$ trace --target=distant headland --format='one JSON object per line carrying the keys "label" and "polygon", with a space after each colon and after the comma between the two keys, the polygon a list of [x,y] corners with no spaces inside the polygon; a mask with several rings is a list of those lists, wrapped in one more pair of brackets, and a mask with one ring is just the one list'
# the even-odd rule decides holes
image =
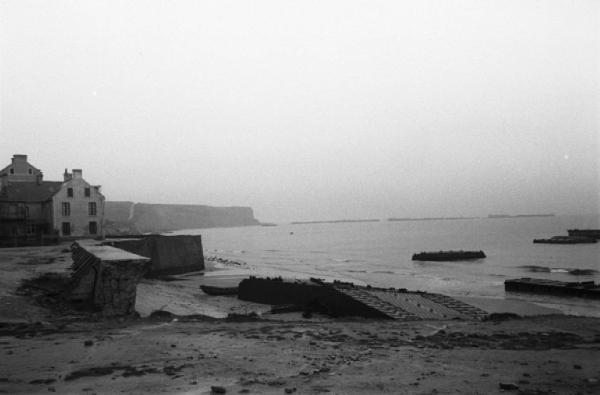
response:
{"label": "distant headland", "polygon": [[251,226],[261,224],[254,216],[252,208],[248,207],[216,207],[201,205],[161,204],[135,203],[127,201],[106,201],[105,206],[105,224],[106,234],[113,235],[120,235],[161,232],[185,229],[224,227]]}

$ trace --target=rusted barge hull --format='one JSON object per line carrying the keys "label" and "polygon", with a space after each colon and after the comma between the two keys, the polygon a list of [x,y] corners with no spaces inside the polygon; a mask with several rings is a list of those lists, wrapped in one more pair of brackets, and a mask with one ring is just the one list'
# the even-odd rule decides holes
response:
{"label": "rusted barge hull", "polygon": [[528,278],[523,278],[519,279],[505,280],[505,291],[512,292],[524,292],[563,296],[570,296],[592,298],[600,299],[600,285],[596,285],[593,281],[583,282],[564,282],[552,280]]}

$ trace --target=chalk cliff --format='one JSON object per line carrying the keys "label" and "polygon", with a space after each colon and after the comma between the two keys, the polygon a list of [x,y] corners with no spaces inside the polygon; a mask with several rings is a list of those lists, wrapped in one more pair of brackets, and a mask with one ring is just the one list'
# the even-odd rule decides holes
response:
{"label": "chalk cliff", "polygon": [[186,229],[220,227],[247,226],[258,225],[259,221],[255,219],[252,209],[248,207],[216,207],[196,205],[154,204],[126,202],[115,202],[107,201],[105,205],[105,227],[107,235],[124,234],[135,234],[151,232],[159,232]]}

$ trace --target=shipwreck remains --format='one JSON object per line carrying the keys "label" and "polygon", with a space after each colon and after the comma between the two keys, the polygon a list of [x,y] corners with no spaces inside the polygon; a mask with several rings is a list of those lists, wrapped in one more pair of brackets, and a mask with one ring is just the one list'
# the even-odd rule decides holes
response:
{"label": "shipwreck remains", "polygon": [[414,320],[481,319],[488,315],[485,311],[453,298],[444,295],[421,292],[411,292],[404,289],[390,289],[356,285],[338,281],[326,282],[319,279],[301,280],[285,280],[281,278],[261,278],[251,277],[240,282],[238,295],[239,299],[278,306],[296,306],[308,312],[316,311],[335,316],[357,316],[371,318],[402,320]]}
{"label": "shipwreck remains", "polygon": [[534,239],[532,243],[555,244],[579,244],[596,243],[598,239],[591,237],[583,236],[577,235],[579,236],[573,236],[554,236],[548,239]]}
{"label": "shipwreck remains", "polygon": [[600,240],[600,229],[569,229],[568,231],[568,235],[571,236],[576,236],[593,238],[597,240]]}
{"label": "shipwreck remains", "polygon": [[151,266],[149,270],[146,274],[147,277],[155,277],[165,275],[178,274],[203,270],[205,267],[201,236],[199,235],[177,235],[173,236],[159,235],[149,235],[139,238],[131,238],[112,240],[108,240],[104,243],[145,257],[149,257],[151,261]]}
{"label": "shipwreck remains", "polygon": [[446,251],[428,252],[424,252],[413,254],[412,259],[414,261],[459,261],[466,260],[481,259],[487,257],[483,251],[465,251],[461,250],[459,251]]}
{"label": "shipwreck remains", "polygon": [[565,282],[545,279],[525,278],[505,280],[505,291],[538,293],[543,294],[563,296],[572,296],[592,298],[600,299],[600,285],[596,285],[593,281],[579,282]]}
{"label": "shipwreck remains", "polygon": [[136,290],[139,281],[150,266],[150,259],[109,246],[100,245],[95,241],[76,241],[72,246],[73,266],[69,289],[67,293],[70,300],[79,304],[91,307],[102,312],[105,316],[116,316],[133,314],[135,312]]}

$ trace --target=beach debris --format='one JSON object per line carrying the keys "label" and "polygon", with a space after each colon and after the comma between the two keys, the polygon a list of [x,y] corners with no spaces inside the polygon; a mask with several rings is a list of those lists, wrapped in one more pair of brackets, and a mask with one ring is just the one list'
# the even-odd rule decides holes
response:
{"label": "beach debris", "polygon": [[171,321],[175,316],[174,314],[168,311],[164,310],[154,310],[149,316],[149,318],[154,319]]}
{"label": "beach debris", "polygon": [[246,263],[242,261],[238,261],[230,259],[220,257],[215,255],[216,256],[209,256],[205,257],[206,262],[207,261],[214,262],[221,264],[225,266],[242,266],[246,265]]}
{"label": "beach debris", "polygon": [[86,340],[85,342],[84,340],[84,345],[85,347],[89,347],[93,345],[95,343],[91,340]]}
{"label": "beach debris", "polygon": [[522,317],[517,314],[513,313],[492,313],[482,319],[484,321],[489,321],[498,322],[512,320],[522,319]]}
{"label": "beach debris", "polygon": [[37,379],[29,382],[29,384],[50,384],[56,382],[56,380],[54,379]]}
{"label": "beach debris", "polygon": [[284,392],[287,394],[290,394],[296,392],[296,388],[294,387],[290,388],[285,388]]}
{"label": "beach debris", "polygon": [[516,384],[510,383],[499,383],[499,388],[503,390],[511,391],[518,390],[519,388]]}
{"label": "beach debris", "polygon": [[215,394],[224,394],[226,393],[226,389],[224,387],[220,386],[211,386],[211,392]]}

